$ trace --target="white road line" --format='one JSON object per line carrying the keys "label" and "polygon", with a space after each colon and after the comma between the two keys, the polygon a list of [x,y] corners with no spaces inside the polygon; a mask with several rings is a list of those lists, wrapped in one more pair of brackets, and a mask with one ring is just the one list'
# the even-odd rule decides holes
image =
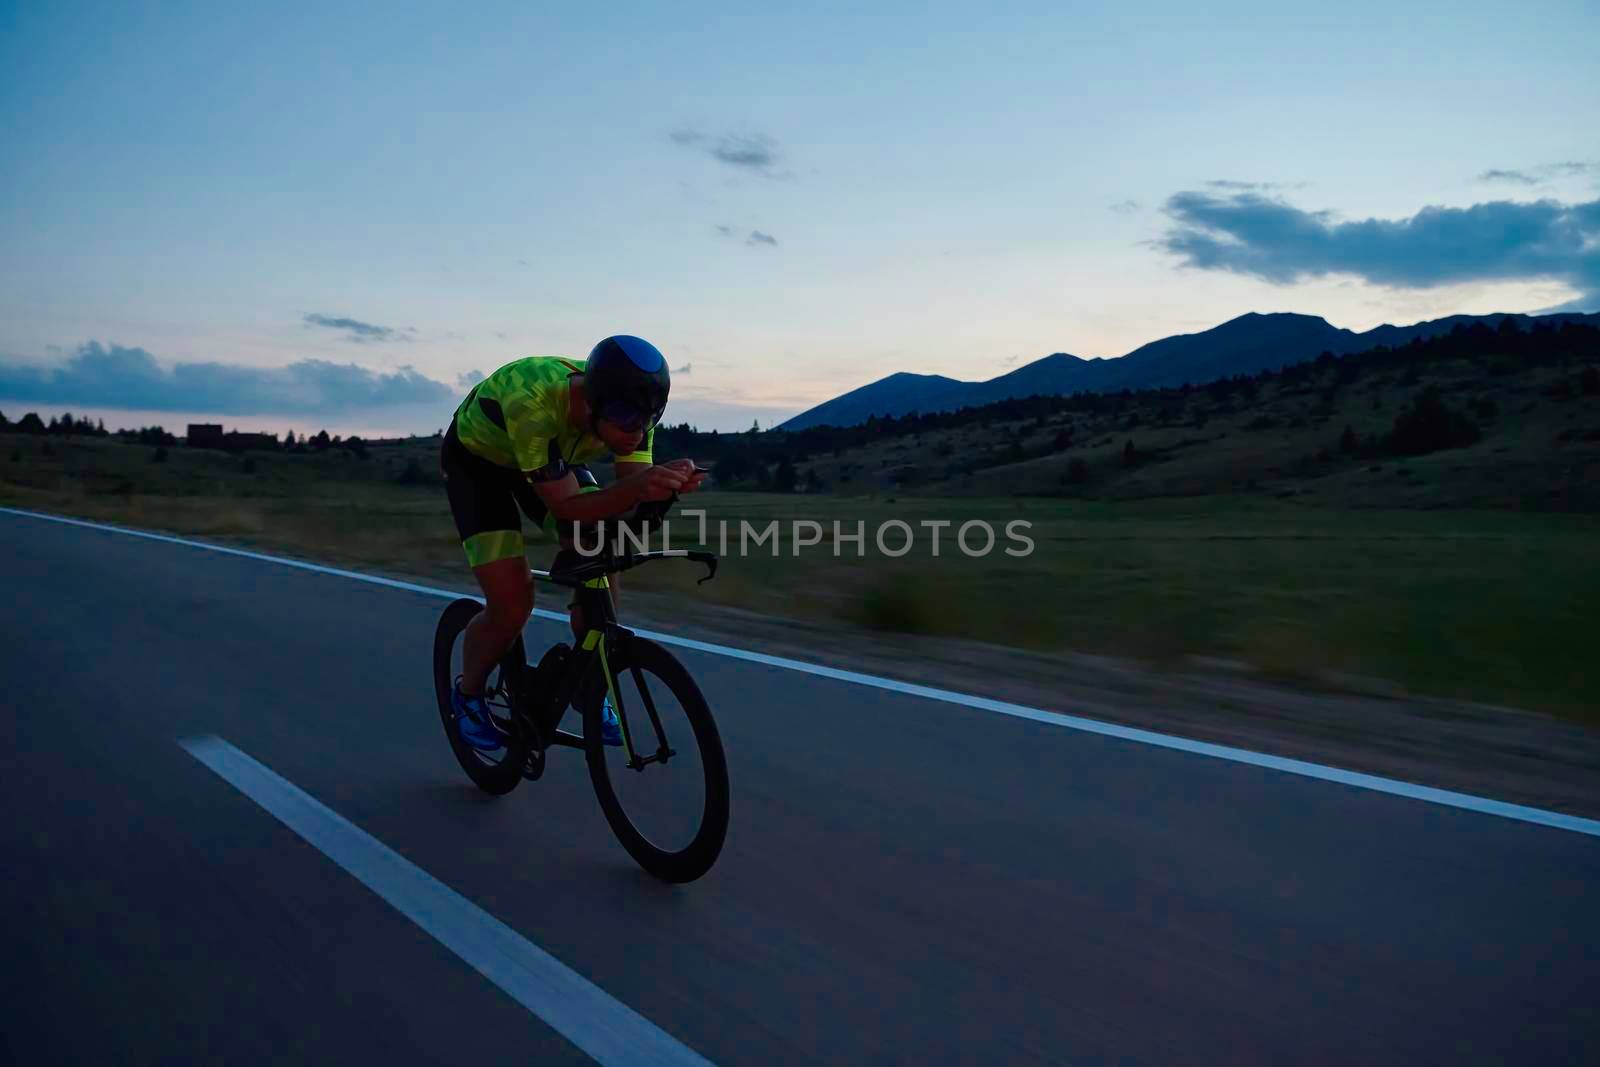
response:
{"label": "white road line", "polygon": [[710,1067],[710,1062],[474,904],[250,756],[216,736],[179,739],[178,743],[191,755],[268,812],[592,1058],[605,1065],[692,1065]]}
{"label": "white road line", "polygon": [[[1563,830],[1600,837],[1600,822],[1562,813],[1444,790],[1257,752],[1183,738],[977,696],[642,629],[634,628],[639,633],[662,643],[769,666],[1123,740],[1213,758]],[[454,600],[467,594],[167,535],[0,506],[0,512],[193,547]],[[566,623],[566,614],[536,608],[536,617]]]}

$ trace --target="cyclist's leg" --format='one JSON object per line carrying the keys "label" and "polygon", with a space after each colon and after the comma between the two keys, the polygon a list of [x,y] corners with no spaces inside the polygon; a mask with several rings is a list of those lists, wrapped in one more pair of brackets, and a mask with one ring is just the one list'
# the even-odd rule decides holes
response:
{"label": "cyclist's leg", "polygon": [[516,557],[497,560],[474,567],[473,572],[485,595],[486,607],[470,621],[464,631],[462,693],[467,696],[481,695],[488,675],[500,658],[521,633],[532,613],[534,594],[526,558],[520,553]]}
{"label": "cyclist's leg", "polygon": [[[575,527],[568,525],[558,526],[553,518],[546,516],[544,522],[545,531],[558,535],[560,546],[551,570],[559,569],[565,564],[580,562],[583,556],[574,548]],[[571,468],[577,480],[580,493],[596,492],[600,489],[597,478],[587,466],[579,464]],[[569,603],[569,624],[576,641],[581,642],[585,629],[576,594]],[[607,581],[614,607],[619,605],[620,574],[608,575]]]}
{"label": "cyclist's leg", "polygon": [[[577,524],[567,523],[558,524],[546,517],[545,529],[559,538],[560,547],[551,565],[552,573],[582,562],[585,557],[575,548],[575,539],[580,536]],[[623,741],[619,719],[608,698],[603,701],[601,709],[602,722],[601,737],[604,744],[610,746],[621,746]],[[576,589],[569,605],[569,623],[574,639],[574,646],[581,645],[586,633],[586,624]],[[580,492],[599,491],[598,481],[587,467],[580,465],[572,468]],[[614,608],[618,604],[619,574],[610,574],[606,580]],[[598,531],[589,530],[583,534],[585,546],[590,546]]]}
{"label": "cyclist's leg", "polygon": [[522,631],[533,608],[533,592],[514,491],[520,480],[516,472],[506,471],[468,452],[455,436],[453,425],[445,438],[441,452],[441,464],[452,512],[470,566],[484,593],[487,607],[470,621],[464,632],[462,694],[479,696],[494,664]]}
{"label": "cyclist's leg", "polygon": [[[568,605],[569,613],[569,624],[576,641],[581,642],[586,630],[576,591]],[[581,562],[583,558],[570,543],[563,544],[550,568],[555,571],[565,565]],[[620,575],[612,574],[607,577],[607,583],[614,608],[620,608]]]}

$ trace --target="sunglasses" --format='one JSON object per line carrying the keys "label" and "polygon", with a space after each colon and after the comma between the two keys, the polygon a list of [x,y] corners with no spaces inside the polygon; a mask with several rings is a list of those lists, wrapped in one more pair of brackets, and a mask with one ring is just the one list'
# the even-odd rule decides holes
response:
{"label": "sunglasses", "polygon": [[657,413],[641,412],[634,408],[620,404],[611,404],[600,410],[597,417],[617,426],[621,430],[628,433],[641,432],[654,423]]}

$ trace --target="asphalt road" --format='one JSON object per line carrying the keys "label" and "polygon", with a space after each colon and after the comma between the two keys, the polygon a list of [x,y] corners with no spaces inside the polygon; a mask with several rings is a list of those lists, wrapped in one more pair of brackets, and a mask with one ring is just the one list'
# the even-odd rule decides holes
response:
{"label": "asphalt road", "polygon": [[[0,514],[0,586],[6,590],[0,663],[8,712],[0,725],[2,1048],[19,1063],[270,1062],[593,1062],[581,1050],[178,745],[177,738],[215,734],[256,759],[715,1064],[830,1063],[1578,1064],[1600,1062],[1600,839],[695,652],[678,651],[716,709],[729,754],[735,808],[727,848],[713,873],[689,887],[663,888],[638,871],[605,826],[577,752],[554,752],[546,778],[497,801],[477,794],[452,761],[431,700],[428,654],[441,599],[263,562]],[[529,643],[546,644],[560,628],[536,620]]]}

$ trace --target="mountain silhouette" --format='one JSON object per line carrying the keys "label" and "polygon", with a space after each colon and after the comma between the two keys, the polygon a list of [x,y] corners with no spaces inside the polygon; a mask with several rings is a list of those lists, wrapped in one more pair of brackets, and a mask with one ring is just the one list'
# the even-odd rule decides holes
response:
{"label": "mountain silhouette", "polygon": [[1402,327],[1385,324],[1360,333],[1334,326],[1321,317],[1290,313],[1248,313],[1200,333],[1170,336],[1144,345],[1118,358],[1088,359],[1057,352],[988,381],[966,382],[942,376],[898,372],[815,406],[774,428],[793,431],[819,425],[851,426],[878,417],[951,410],[1033,395],[1134,389],[1204,383],[1238,374],[1251,374],[1312,359],[1325,351],[1341,355],[1385,345],[1396,347],[1479,322],[1496,329],[1504,318],[1516,319],[1524,330],[1536,323],[1556,325],[1564,321],[1600,323],[1600,314],[1452,316]]}

